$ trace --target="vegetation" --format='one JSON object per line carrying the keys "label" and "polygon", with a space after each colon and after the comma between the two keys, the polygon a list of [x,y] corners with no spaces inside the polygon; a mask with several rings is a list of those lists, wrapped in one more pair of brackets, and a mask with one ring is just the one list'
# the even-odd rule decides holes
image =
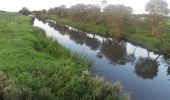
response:
{"label": "vegetation", "polygon": [[163,17],[166,16],[169,14],[168,3],[164,0],[150,0],[146,5],[146,11],[148,11],[150,15],[148,19],[149,19],[149,21],[152,25],[153,26],[152,30],[151,35],[153,35],[160,32],[161,33],[163,32],[161,31],[160,31],[163,27],[166,22],[166,19]]}
{"label": "vegetation", "polygon": [[104,15],[105,13],[104,17],[105,15],[106,26],[109,28],[110,32],[109,32],[111,36],[113,36],[117,38],[118,37],[124,37],[125,33],[126,30],[130,20],[130,15],[132,12],[132,8],[124,6],[125,5],[109,5],[105,8],[104,9]]}
{"label": "vegetation", "polygon": [[94,23],[93,22],[89,23],[85,23],[72,20],[68,18],[62,18],[54,16],[50,16],[47,18],[54,20],[60,24],[63,24],[72,26],[85,31],[98,33],[102,35],[109,35],[107,34],[108,28],[103,25]]}
{"label": "vegetation", "polygon": [[27,9],[29,8],[23,7],[19,12],[20,14],[25,15],[29,15],[31,12]]}
{"label": "vegetation", "polygon": [[69,8],[67,8],[63,5],[59,7],[51,8],[47,11],[35,11],[33,12],[35,16],[44,19],[48,19],[56,21],[59,24],[66,24],[82,30],[94,33],[98,33],[102,35],[111,36],[115,38],[121,39],[125,39],[132,42],[140,45],[152,51],[170,55],[170,42],[169,17],[166,16],[169,14],[169,11],[167,3],[165,0],[150,0],[146,5],[146,11],[150,12],[149,13],[149,14],[142,15],[138,15],[132,14],[133,10],[132,8],[127,6],[121,5],[109,5],[102,9],[100,9],[100,7],[96,5],[91,5],[79,4],[72,6]]}
{"label": "vegetation", "polygon": [[121,85],[118,83],[106,83],[100,78],[96,77],[92,77],[88,70],[91,64],[85,57],[81,55],[75,54],[66,49],[61,45],[49,38],[46,38],[44,32],[40,29],[32,26],[33,19],[30,17],[17,14],[13,13],[2,13],[0,16],[0,61],[0,99],[3,100],[66,100],[70,99],[75,100],[122,100],[130,98],[121,92]]}
{"label": "vegetation", "polygon": [[[105,8],[104,8],[102,13],[101,10],[99,6],[95,5],[88,5],[82,4],[78,4],[72,6],[68,9],[63,6],[58,7],[49,9],[47,13],[49,15],[57,16],[60,18],[67,18],[73,21],[73,22],[70,23],[76,22],[74,23],[76,24],[72,26],[77,26],[77,28],[78,28],[92,32],[102,33],[108,35],[108,34],[115,37],[120,37],[120,38],[125,34],[124,32],[126,29],[127,24],[128,26],[128,22],[131,12],[132,14],[132,8],[124,6],[125,5],[109,5]],[[75,23],[77,22],[79,22],[79,23]]]}

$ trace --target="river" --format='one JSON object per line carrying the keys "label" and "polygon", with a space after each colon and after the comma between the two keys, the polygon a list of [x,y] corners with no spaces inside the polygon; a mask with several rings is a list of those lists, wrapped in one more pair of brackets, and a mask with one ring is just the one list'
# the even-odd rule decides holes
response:
{"label": "river", "polygon": [[107,81],[119,81],[124,87],[125,92],[129,93],[131,96],[132,100],[170,100],[170,58],[167,57],[163,55],[155,54],[143,48],[124,41],[118,41],[111,38],[107,38],[102,36],[92,34],[85,32],[80,31],[74,28],[67,26],[62,26],[57,24],[53,21],[40,21],[36,18],[33,25],[36,26],[45,30],[47,37],[52,37],[61,44],[72,51],[73,52],[77,52],[88,56],[94,63],[90,71],[94,74],[92,75],[97,75],[102,77]]}

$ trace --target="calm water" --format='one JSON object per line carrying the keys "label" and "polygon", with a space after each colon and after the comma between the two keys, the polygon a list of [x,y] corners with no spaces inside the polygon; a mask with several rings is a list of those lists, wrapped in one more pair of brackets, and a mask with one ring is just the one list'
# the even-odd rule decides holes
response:
{"label": "calm water", "polygon": [[162,55],[155,54],[144,49],[138,46],[133,45],[130,43],[123,41],[117,41],[110,38],[100,37],[102,36],[95,35],[88,33],[79,31],[71,27],[67,26],[60,26],[55,23],[56,22],[50,21],[43,22],[36,19],[35,18],[34,26],[36,26],[45,30],[47,36],[52,37],[58,41],[60,43],[72,51],[82,53],[89,56],[93,61],[94,59],[94,64],[91,69],[91,70],[94,75],[98,75],[102,77],[104,77],[105,80],[110,81],[118,81],[122,84],[123,84],[125,91],[127,91],[131,96],[133,100],[170,100],[170,59]]}

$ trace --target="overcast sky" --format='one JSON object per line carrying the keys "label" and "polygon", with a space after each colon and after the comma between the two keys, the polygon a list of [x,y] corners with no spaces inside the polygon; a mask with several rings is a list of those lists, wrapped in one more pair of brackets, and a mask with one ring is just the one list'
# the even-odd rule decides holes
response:
{"label": "overcast sky", "polygon": [[[11,11],[17,11],[23,7],[26,7],[30,9],[31,10],[36,10],[47,9],[51,7],[54,7],[59,6],[63,4],[65,4],[68,8],[71,5],[78,4],[76,3],[92,4],[100,4],[100,1],[102,0],[0,0],[0,10]],[[150,1],[148,0],[107,0],[108,2],[108,4],[124,4],[124,5],[132,7],[134,9],[135,13],[144,13],[144,10],[146,2]],[[170,0],[167,0],[167,1],[170,6]]]}

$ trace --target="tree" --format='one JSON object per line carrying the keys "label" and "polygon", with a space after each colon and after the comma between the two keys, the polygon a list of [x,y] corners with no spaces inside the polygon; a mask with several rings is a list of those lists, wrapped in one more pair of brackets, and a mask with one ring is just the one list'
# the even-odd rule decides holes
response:
{"label": "tree", "polygon": [[131,15],[130,15],[133,11],[134,10],[130,7],[129,7],[122,5],[108,5],[105,9],[104,7],[104,11],[103,14],[104,12],[107,28],[108,26],[111,30],[111,32],[110,32],[112,36],[117,37],[122,37],[122,34],[123,36],[127,28],[129,21]]}
{"label": "tree", "polygon": [[166,20],[165,22],[165,17],[163,17],[168,15],[170,10],[169,11],[168,4],[165,0],[150,0],[146,5],[145,9],[150,15],[149,19],[150,19],[151,24],[152,22],[152,30],[151,35],[155,35],[153,34],[158,32],[160,27],[165,24]]}
{"label": "tree", "polygon": [[65,5],[61,5],[61,6],[53,8],[51,8],[48,10],[48,14],[53,15],[55,15],[59,17],[64,17],[68,16],[68,14],[67,9]]}
{"label": "tree", "polygon": [[87,5],[85,12],[86,14],[86,20],[92,22],[99,22],[100,21],[101,11],[100,7],[96,5]]}
{"label": "tree", "polygon": [[29,15],[31,12],[27,9],[29,8],[23,7],[20,11],[19,9],[19,13],[25,15]]}
{"label": "tree", "polygon": [[86,15],[85,11],[86,12],[87,5],[83,4],[76,4],[78,5],[71,6],[69,10],[69,16],[73,19],[79,21],[81,21],[85,19]]}

